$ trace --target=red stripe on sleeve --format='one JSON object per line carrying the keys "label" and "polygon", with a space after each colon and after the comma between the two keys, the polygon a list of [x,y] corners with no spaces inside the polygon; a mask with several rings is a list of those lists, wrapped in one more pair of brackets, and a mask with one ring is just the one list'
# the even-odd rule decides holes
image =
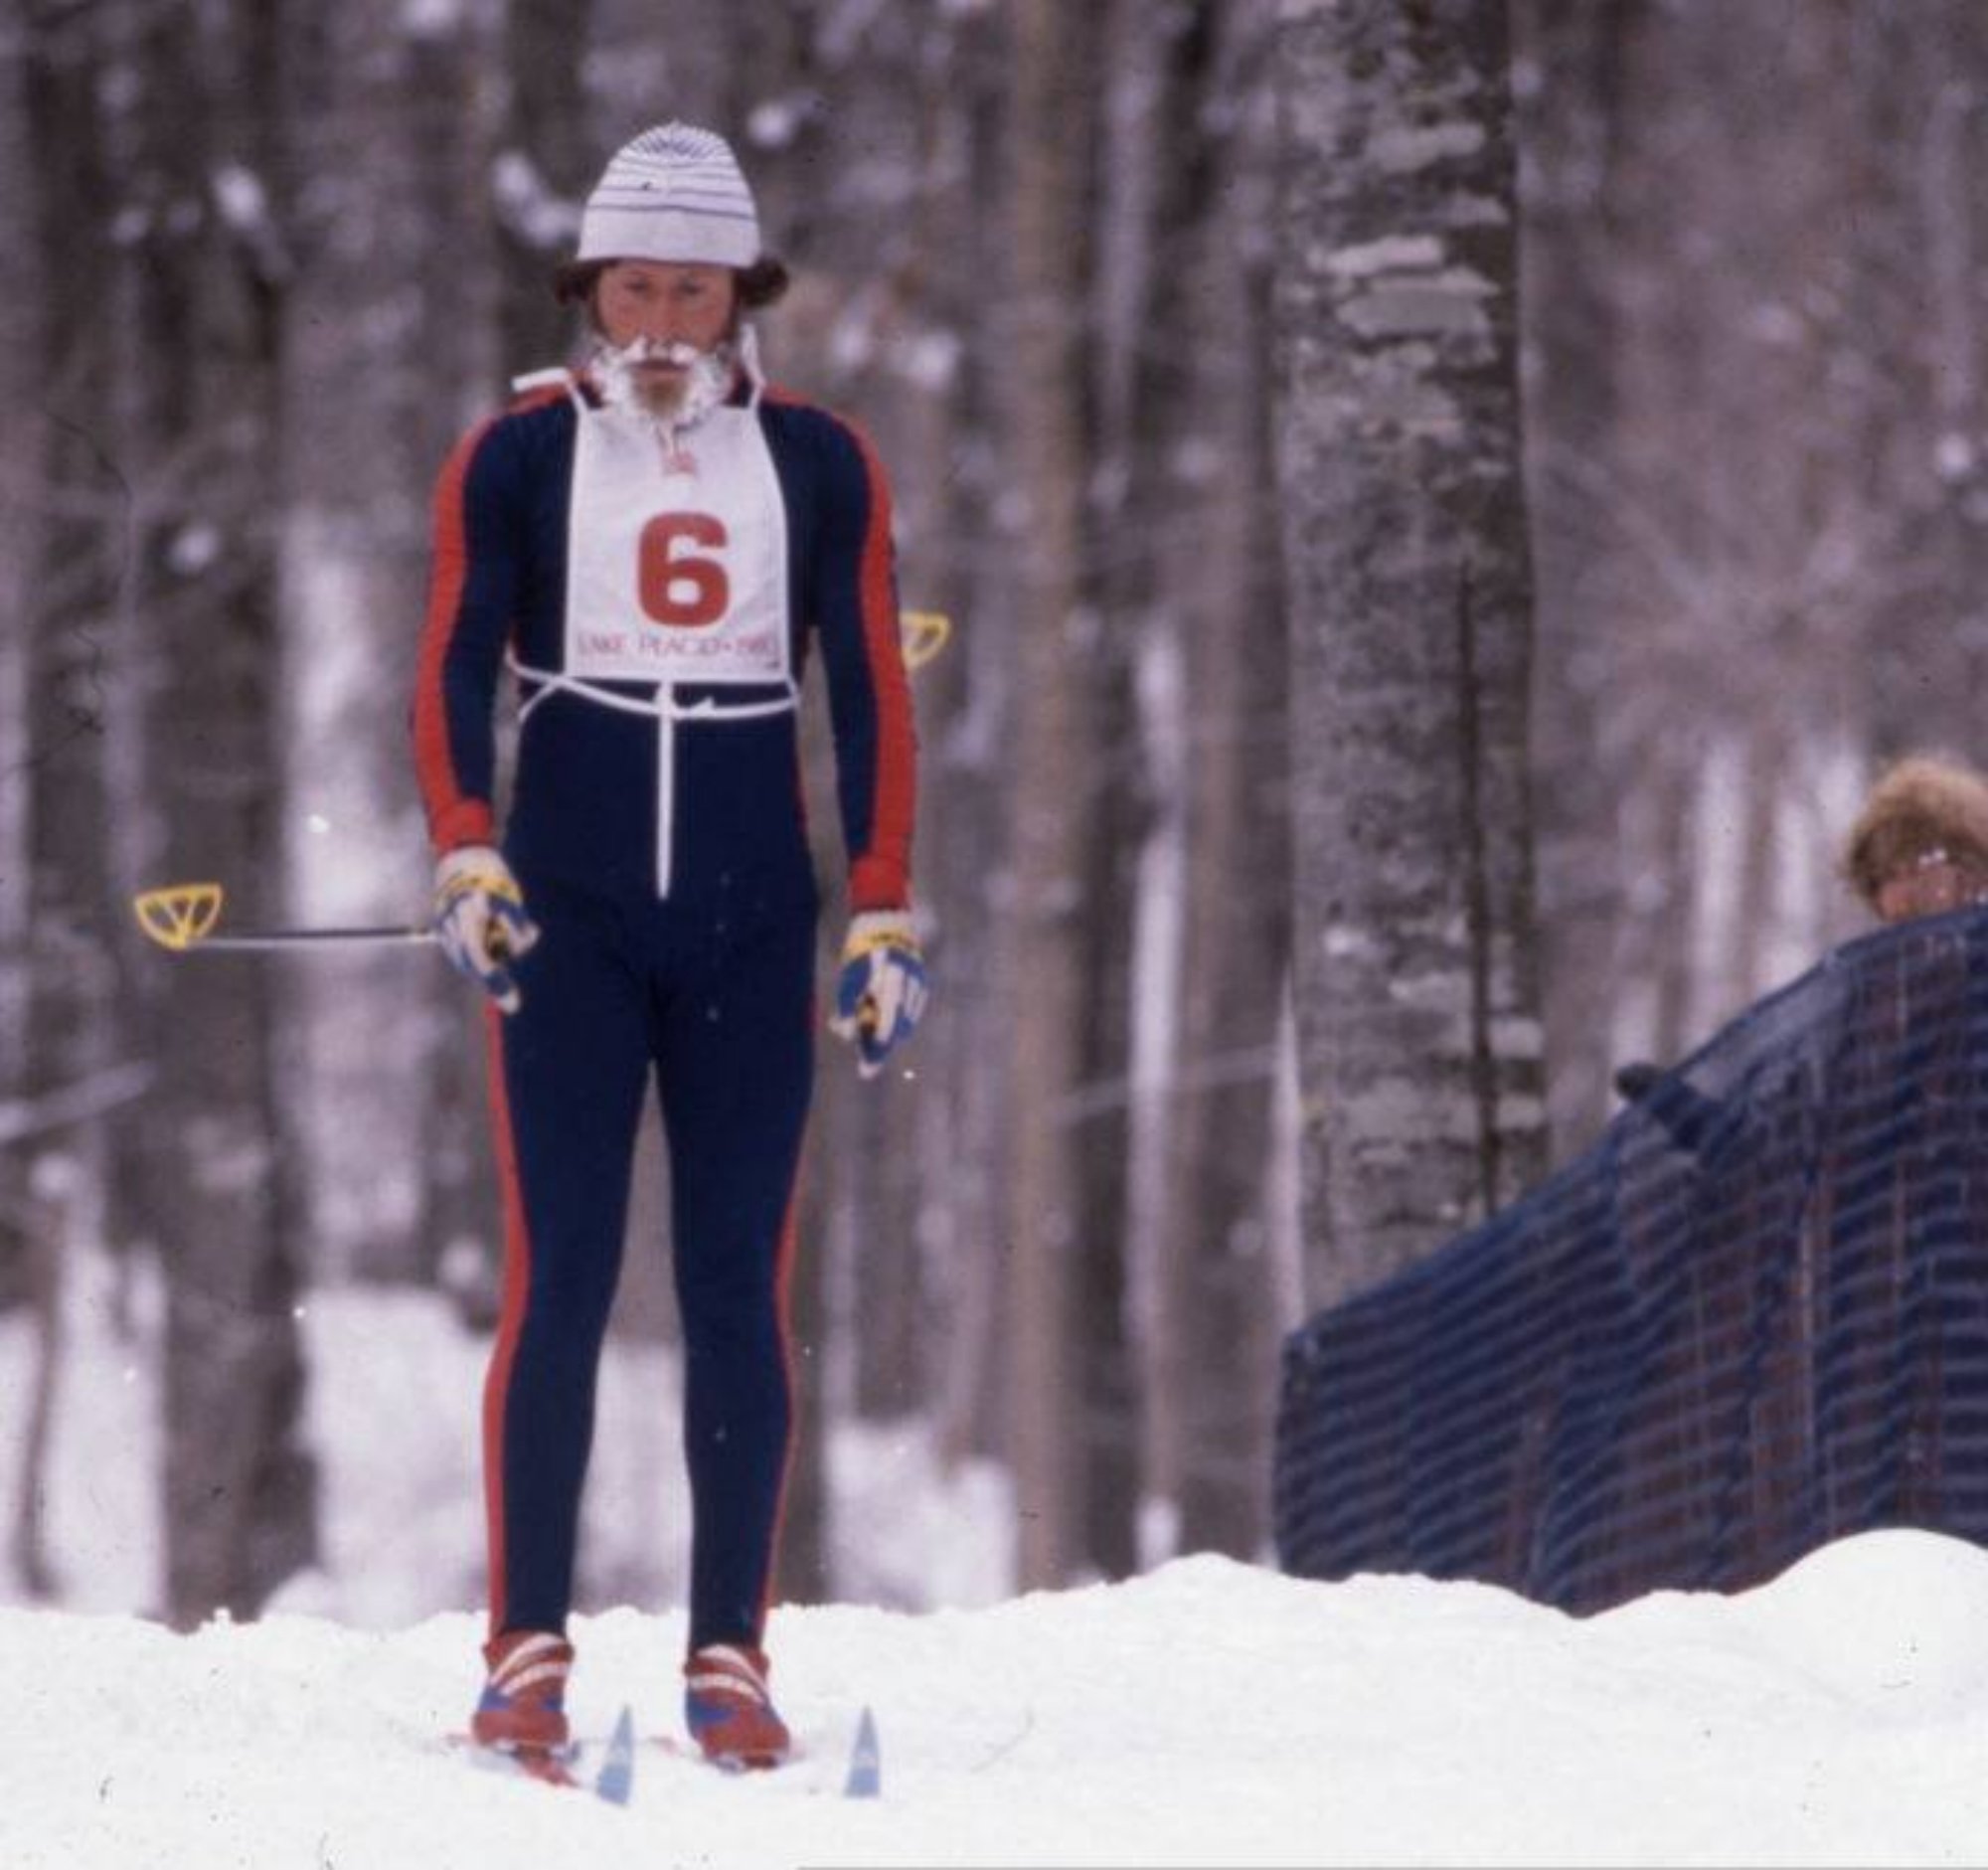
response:
{"label": "red stripe on sleeve", "polygon": [[489,801],[464,795],[459,786],[451,751],[442,671],[458,622],[468,564],[467,532],[463,493],[469,464],[490,424],[486,422],[464,438],[451,454],[438,481],[433,501],[432,564],[427,609],[420,641],[414,713],[415,767],[432,846],[438,853],[463,844],[492,842],[494,821]]}
{"label": "red stripe on sleeve", "polygon": [[877,720],[876,786],[867,849],[852,856],[850,900],[852,911],[906,907],[910,899],[910,857],[915,809],[915,732],[908,678],[904,665],[900,621],[893,573],[890,494],[883,467],[866,434],[854,425],[848,425],[862,454],[870,496],[870,516],[862,553],[860,597],[865,647],[873,684]]}

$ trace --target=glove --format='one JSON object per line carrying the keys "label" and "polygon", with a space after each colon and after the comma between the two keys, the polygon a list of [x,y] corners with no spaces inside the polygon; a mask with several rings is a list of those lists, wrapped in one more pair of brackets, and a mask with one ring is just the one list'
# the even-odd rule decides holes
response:
{"label": "glove", "polygon": [[853,916],[842,948],[831,1033],[856,1044],[860,1076],[866,1079],[876,1076],[891,1050],[911,1036],[924,1009],[928,991],[921,950],[909,914],[902,911],[867,911]]}
{"label": "glove", "polygon": [[518,882],[500,853],[488,845],[468,845],[444,853],[435,868],[432,929],[449,960],[485,990],[505,1014],[516,1012],[522,998],[509,964],[526,953],[539,938],[539,931],[527,915]]}

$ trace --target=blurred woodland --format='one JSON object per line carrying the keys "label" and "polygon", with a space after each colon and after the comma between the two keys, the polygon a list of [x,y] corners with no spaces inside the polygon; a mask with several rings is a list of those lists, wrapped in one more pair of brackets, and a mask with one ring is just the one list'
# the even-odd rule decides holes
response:
{"label": "blurred woodland", "polygon": [[[217,879],[236,923],[418,922],[429,878],[406,731],[434,474],[456,434],[502,402],[510,376],[580,355],[581,336],[548,284],[602,161],[637,129],[676,116],[732,137],[797,286],[760,329],[771,376],[860,420],[893,474],[903,601],[952,617],[952,643],[914,678],[923,773],[915,869],[935,995],[902,1073],[861,1087],[840,1049],[822,1049],[795,1304],[807,1395],[783,1594],[824,1597],[825,1426],[912,1418],[1015,1477],[1018,1583],[1119,1576],[1184,1549],[1263,1554],[1278,1342],[1308,1312],[1432,1249],[1595,1137],[1624,1058],[1673,1059],[1859,925],[1833,852],[1875,765],[1912,747],[1970,754],[1988,635],[1988,10],[1971,0],[0,0],[0,1303],[43,1320],[41,1377],[0,1420],[32,1446],[58,1402],[64,1270],[87,1246],[162,1271],[167,1555],[158,1613],[253,1612],[313,1552],[316,1507],[295,1304],[319,1283],[438,1286],[484,1328],[498,1231],[474,996],[424,949],[175,958],[145,943],[129,901],[149,885]],[[632,1224],[622,1329],[667,1335],[661,1155],[647,1151]],[[24,1596],[46,1588],[29,1458],[1,1564]],[[841,875],[820,720],[813,722],[813,816],[824,879]]]}

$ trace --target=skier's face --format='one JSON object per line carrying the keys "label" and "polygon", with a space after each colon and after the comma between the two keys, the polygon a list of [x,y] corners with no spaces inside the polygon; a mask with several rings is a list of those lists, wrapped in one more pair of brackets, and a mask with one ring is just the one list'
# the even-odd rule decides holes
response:
{"label": "skier's face", "polygon": [[612,262],[603,269],[596,286],[595,313],[602,334],[613,347],[622,348],[641,338],[657,345],[686,344],[708,353],[732,333],[737,308],[734,275],[729,268],[712,264],[630,260]]}

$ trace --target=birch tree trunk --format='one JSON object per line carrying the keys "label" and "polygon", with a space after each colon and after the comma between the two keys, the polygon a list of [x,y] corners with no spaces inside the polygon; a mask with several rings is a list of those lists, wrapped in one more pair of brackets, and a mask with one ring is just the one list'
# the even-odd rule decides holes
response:
{"label": "birch tree trunk", "polygon": [[1516,353],[1515,194],[1503,0],[1436,0],[1410,9],[1390,0],[1282,0],[1284,270],[1279,281],[1279,457],[1292,647],[1296,1001],[1305,1139],[1304,1202],[1310,1302],[1325,1303],[1408,1264],[1531,1183],[1545,1166],[1542,1068],[1527,781],[1530,572],[1521,484]]}

